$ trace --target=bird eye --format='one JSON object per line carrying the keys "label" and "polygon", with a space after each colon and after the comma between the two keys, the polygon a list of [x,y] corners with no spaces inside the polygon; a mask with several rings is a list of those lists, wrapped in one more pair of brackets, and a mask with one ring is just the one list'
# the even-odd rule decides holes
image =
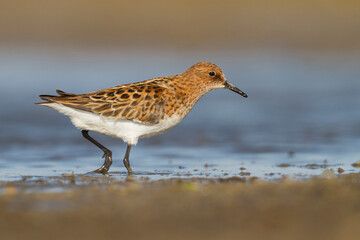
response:
{"label": "bird eye", "polygon": [[211,71],[209,72],[209,76],[214,77],[215,76],[215,72]]}

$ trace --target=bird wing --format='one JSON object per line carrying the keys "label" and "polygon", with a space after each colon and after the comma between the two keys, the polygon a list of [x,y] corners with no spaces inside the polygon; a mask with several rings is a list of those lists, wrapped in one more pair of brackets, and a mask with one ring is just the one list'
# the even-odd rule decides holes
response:
{"label": "bird wing", "polygon": [[158,124],[165,116],[165,99],[171,97],[175,94],[170,90],[156,83],[141,83],[125,85],[115,87],[86,94],[72,94],[57,90],[57,92],[60,96],[39,95],[40,97],[49,102],[43,103],[39,103],[44,105],[55,102],[72,108],[94,113],[98,114],[105,117],[112,117],[116,119],[125,119],[147,124]]}

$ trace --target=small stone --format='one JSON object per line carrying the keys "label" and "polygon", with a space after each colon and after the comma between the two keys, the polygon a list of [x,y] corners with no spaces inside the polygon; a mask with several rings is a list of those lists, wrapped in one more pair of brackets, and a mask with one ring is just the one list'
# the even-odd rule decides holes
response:
{"label": "small stone", "polygon": [[281,163],[283,164],[279,164],[278,167],[285,168],[292,166],[291,165],[287,163]]}
{"label": "small stone", "polygon": [[356,168],[360,168],[360,161],[358,161],[354,163],[351,165]]}
{"label": "small stone", "polygon": [[334,172],[334,171],[329,169],[325,169],[320,175],[319,177],[323,179],[336,179],[337,177],[337,176]]}
{"label": "small stone", "polygon": [[249,176],[252,174],[249,172],[240,172],[240,176]]}

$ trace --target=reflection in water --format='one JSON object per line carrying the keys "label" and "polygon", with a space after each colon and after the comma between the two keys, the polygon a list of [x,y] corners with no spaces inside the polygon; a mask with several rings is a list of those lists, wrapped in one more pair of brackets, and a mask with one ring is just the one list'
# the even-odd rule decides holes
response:
{"label": "reflection in water", "polygon": [[[24,53],[3,51],[1,55],[0,77],[2,85],[0,99],[2,112],[0,122],[0,181],[17,180],[24,176],[48,176],[74,172],[80,174],[90,171],[102,164],[101,154],[82,138],[80,132],[74,129],[67,118],[49,109],[40,108],[32,103],[39,101],[37,95],[41,93],[53,94],[55,89],[79,93],[181,72],[198,60],[212,61],[222,67],[228,79],[250,95],[247,100],[226,90],[217,90],[201,99],[185,120],[176,128],[164,135],[140,141],[131,157],[135,177],[147,176],[151,179],[195,176],[204,177],[254,176],[266,179],[277,179],[285,175],[297,179],[320,174],[324,168],[307,168],[308,163],[321,166],[326,158],[329,168],[343,168],[345,173],[358,170],[350,165],[360,159],[360,112],[358,108],[360,101],[360,70],[357,64],[360,56],[308,55],[283,54],[278,52],[230,53],[205,53],[177,54],[177,59],[173,59],[173,53],[131,52],[122,51],[86,53],[51,52],[55,55],[33,51]],[[122,178],[126,176],[122,161],[126,146],[119,140],[93,134],[112,150],[114,158],[113,177]]]}

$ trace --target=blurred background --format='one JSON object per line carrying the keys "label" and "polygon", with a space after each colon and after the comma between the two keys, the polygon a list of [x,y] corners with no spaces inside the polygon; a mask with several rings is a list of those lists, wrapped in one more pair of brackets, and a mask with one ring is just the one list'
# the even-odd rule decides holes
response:
{"label": "blurred background", "polygon": [[[359,160],[360,138],[360,1],[311,0],[295,1],[202,0],[164,1],[67,0],[59,1],[31,0],[1,0],[0,5],[0,140],[0,163],[2,179],[12,179],[19,175],[48,174],[76,171],[81,173],[94,169],[101,164],[100,151],[83,139],[67,118],[52,110],[33,104],[39,101],[38,94],[54,94],[56,88],[73,93],[84,93],[104,88],[182,72],[198,61],[211,61],[220,66],[230,81],[249,95],[248,100],[226,90],[217,90],[203,97],[184,121],[175,129],[164,135],[141,141],[132,153],[133,170],[154,171],[189,171],[210,162],[216,167],[215,176],[225,170],[230,172],[244,165],[258,176],[264,177],[280,163],[289,163],[292,167],[281,170],[290,175],[320,173],[306,170],[306,164],[328,160],[331,166],[340,166],[347,171],[357,171],[350,164]],[[121,160],[126,146],[118,140],[93,134],[114,152],[114,170],[124,171]]]}

